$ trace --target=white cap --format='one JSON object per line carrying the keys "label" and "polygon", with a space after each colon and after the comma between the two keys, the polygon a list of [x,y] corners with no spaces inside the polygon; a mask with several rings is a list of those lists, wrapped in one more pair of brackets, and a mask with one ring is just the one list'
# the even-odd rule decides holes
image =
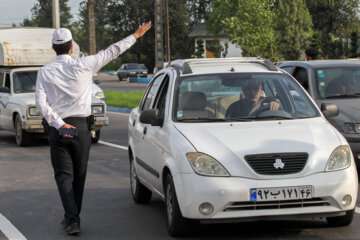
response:
{"label": "white cap", "polygon": [[59,28],[54,31],[52,41],[53,44],[63,44],[72,40],[72,35],[71,31],[65,28]]}

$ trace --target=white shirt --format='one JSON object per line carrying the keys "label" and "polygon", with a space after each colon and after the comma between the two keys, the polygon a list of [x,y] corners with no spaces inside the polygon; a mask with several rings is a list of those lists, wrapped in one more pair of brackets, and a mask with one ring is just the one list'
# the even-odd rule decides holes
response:
{"label": "white shirt", "polygon": [[91,113],[92,87],[92,75],[97,72],[105,65],[116,58],[132,46],[136,42],[136,38],[132,34],[130,36],[112,45],[105,50],[101,51],[95,55],[75,59],[68,55],[63,55],[57,56],[55,61],[42,67],[38,73],[36,88],[36,102],[43,116],[49,124],[57,129],[61,128],[65,123],[62,119],[69,117],[88,117]]}

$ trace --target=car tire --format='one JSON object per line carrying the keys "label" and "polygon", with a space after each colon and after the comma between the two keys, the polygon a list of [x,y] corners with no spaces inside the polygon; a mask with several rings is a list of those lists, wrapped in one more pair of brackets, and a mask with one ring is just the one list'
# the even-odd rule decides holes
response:
{"label": "car tire", "polygon": [[30,143],[31,139],[31,135],[22,129],[22,124],[21,119],[19,114],[17,114],[15,118],[14,124],[15,130],[15,136],[16,144],[19,146],[28,146]]}
{"label": "car tire", "polygon": [[93,144],[99,143],[98,142],[100,139],[101,134],[100,130],[96,130],[95,133],[95,137],[92,136],[91,139]]}
{"label": "car tire", "polygon": [[131,159],[130,164],[130,188],[131,194],[135,203],[140,204],[146,204],[150,202],[152,195],[152,194],[151,190],[150,190],[140,182],[137,176],[136,170],[133,159]]}
{"label": "car tire", "polygon": [[118,77],[119,81],[123,81],[123,78],[122,77],[118,75]]}
{"label": "car tire", "polygon": [[350,210],[352,211],[347,211],[345,215],[344,216],[334,217],[328,217],[327,220],[328,226],[333,227],[338,227],[347,226],[351,224],[353,220],[354,212],[354,210]]}
{"label": "car tire", "polygon": [[178,202],[176,193],[175,188],[172,177],[169,173],[166,177],[165,186],[164,185],[165,195],[166,216],[167,220],[167,229],[170,236],[175,237],[179,237],[188,235],[190,231],[191,227],[190,220],[186,219],[182,216]]}

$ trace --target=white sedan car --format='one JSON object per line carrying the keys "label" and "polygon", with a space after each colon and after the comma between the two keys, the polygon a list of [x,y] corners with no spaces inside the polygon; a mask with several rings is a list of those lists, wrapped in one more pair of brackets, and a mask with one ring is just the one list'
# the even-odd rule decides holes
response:
{"label": "white sedan car", "polygon": [[139,106],[131,112],[129,119],[129,147],[131,186],[132,195],[136,203],[149,203],[153,192],[165,200],[169,235],[176,236],[186,233],[189,224],[195,221],[202,223],[301,217],[324,217],[330,226],[345,226],[352,222],[358,190],[358,179],[353,157],[348,144],[344,138],[324,117],[338,114],[337,106],[330,104],[323,104],[320,110],[300,85],[289,75],[277,68],[270,62],[255,58],[241,58],[237,59],[199,59],[176,61],[169,67],[156,74],[149,86]]}

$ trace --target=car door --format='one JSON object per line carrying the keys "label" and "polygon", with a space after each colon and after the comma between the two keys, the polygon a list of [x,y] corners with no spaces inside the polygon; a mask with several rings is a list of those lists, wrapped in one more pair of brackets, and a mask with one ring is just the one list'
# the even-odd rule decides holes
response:
{"label": "car door", "polygon": [[169,94],[170,79],[173,79],[174,76],[171,71],[165,75],[163,80],[154,100],[151,108],[157,111],[161,119],[163,119],[161,126],[154,126],[148,125],[146,126],[147,130],[144,134],[144,143],[147,154],[146,158],[149,165],[153,170],[153,174],[149,174],[149,180],[152,186],[156,188],[157,191],[161,192],[161,187],[162,185],[160,177],[166,156],[169,155],[169,140],[167,120],[170,114],[168,112],[170,99]]}
{"label": "car door", "polygon": [[149,182],[153,174],[155,174],[150,164],[148,156],[149,152],[149,146],[146,145],[144,139],[148,129],[149,125],[140,122],[140,116],[143,111],[151,109],[157,92],[161,85],[162,81],[164,77],[164,74],[159,74],[152,80],[141,102],[138,110],[132,113],[130,117],[131,130],[133,139],[133,148],[136,166],[137,175],[145,182]]}
{"label": "car door", "polygon": [[[10,90],[11,92],[11,85],[10,76],[9,72],[4,72],[3,75],[3,90],[0,94],[0,127],[4,129],[10,129],[11,123],[11,113],[8,107],[11,95]],[[6,92],[5,90],[6,88],[7,90]]]}

